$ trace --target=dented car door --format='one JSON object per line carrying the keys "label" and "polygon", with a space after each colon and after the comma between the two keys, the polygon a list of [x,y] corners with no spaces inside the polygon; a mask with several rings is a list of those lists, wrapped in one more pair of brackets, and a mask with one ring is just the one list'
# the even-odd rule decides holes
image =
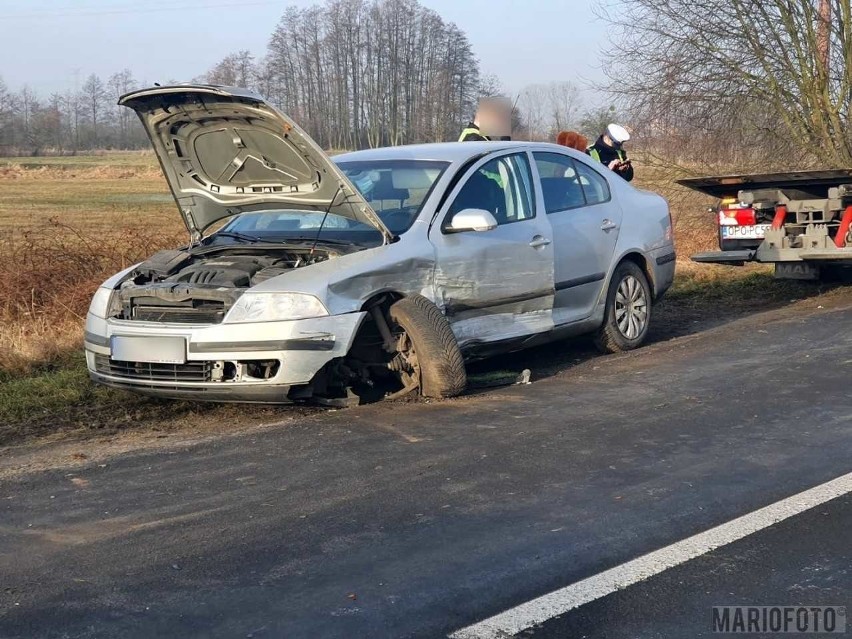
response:
{"label": "dented car door", "polygon": [[[461,347],[466,348],[476,344],[513,340],[548,331],[553,328],[554,258],[551,227],[546,215],[537,209],[530,155],[526,152],[490,154],[472,166],[452,191],[432,224],[430,238],[436,252],[435,287],[437,302],[444,310]],[[471,209],[490,212],[497,224],[489,230],[454,232],[448,227],[456,214]]]}

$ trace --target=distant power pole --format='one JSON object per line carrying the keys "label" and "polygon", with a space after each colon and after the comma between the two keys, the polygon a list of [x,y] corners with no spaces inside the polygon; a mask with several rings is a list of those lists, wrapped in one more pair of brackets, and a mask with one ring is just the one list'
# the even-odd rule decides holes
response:
{"label": "distant power pole", "polygon": [[821,71],[826,79],[829,77],[829,73],[831,40],[831,29],[832,13],[831,0],[820,0],[819,9],[819,18],[817,38],[817,50]]}

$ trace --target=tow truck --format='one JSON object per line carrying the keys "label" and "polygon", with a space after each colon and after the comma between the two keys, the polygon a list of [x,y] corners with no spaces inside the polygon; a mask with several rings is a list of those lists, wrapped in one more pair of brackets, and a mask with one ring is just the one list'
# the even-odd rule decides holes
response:
{"label": "tow truck", "polygon": [[691,259],[696,262],[741,266],[750,262],[775,264],[775,276],[782,279],[816,280],[852,266],[852,170],[844,169],[693,178],[679,180],[678,184],[717,198],[718,204],[710,209],[716,216],[720,250],[693,255]]}

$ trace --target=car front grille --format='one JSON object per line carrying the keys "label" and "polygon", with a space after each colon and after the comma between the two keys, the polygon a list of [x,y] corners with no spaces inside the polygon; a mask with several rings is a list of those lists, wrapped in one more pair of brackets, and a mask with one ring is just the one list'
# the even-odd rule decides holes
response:
{"label": "car front grille", "polygon": [[106,355],[96,354],[94,358],[95,371],[102,374],[132,380],[147,381],[208,382],[212,381],[212,371],[213,363],[208,361],[188,362],[180,364],[129,362],[114,360]]}
{"label": "car front grille", "polygon": [[225,313],[224,307],[207,307],[201,308],[181,307],[150,306],[138,305],[133,307],[132,320],[139,321],[192,324],[219,324],[223,320]]}

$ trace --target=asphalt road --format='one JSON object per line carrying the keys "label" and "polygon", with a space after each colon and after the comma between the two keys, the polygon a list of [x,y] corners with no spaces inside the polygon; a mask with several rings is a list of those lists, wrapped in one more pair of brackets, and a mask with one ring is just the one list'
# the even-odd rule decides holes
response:
{"label": "asphalt road", "polygon": [[[497,389],[452,401],[371,406],[310,416],[297,423],[197,444],[122,455],[86,467],[25,474],[0,483],[0,637],[437,637],[852,471],[852,403],[847,372],[852,370],[852,303],[840,301],[835,309],[788,308],[731,322],[703,333],[656,344],[627,355],[596,358],[535,384]],[[852,603],[849,545],[850,499],[846,496],[566,614],[520,635],[535,637],[659,637],[708,635],[709,606],[734,604]]]}
{"label": "asphalt road", "polygon": [[606,596],[517,635],[526,639],[602,637],[633,639],[668,638],[686,636],[691,638],[714,637],[711,612],[714,606],[846,606],[846,631],[852,633],[848,616],[852,609],[852,496],[847,495],[651,578],[641,583]]}

